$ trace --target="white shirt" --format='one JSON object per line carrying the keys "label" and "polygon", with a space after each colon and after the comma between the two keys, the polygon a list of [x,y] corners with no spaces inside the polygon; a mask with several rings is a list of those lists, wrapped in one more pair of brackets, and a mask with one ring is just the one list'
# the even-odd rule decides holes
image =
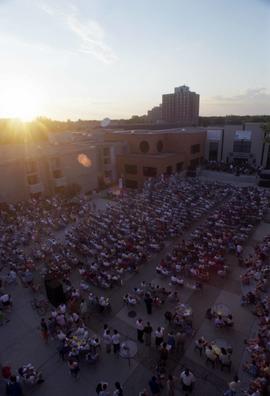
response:
{"label": "white shirt", "polygon": [[106,345],[110,345],[112,342],[112,338],[110,334],[104,334],[103,337],[104,342]]}
{"label": "white shirt", "polygon": [[113,334],[112,337],[112,341],[114,345],[116,345],[120,343],[120,335],[118,332],[117,334]]}
{"label": "white shirt", "polygon": [[234,382],[236,381],[233,381],[229,383],[229,389],[235,392],[237,391],[240,385],[240,381]]}
{"label": "white shirt", "polygon": [[191,372],[189,372],[189,375],[186,375],[185,371],[183,371],[180,376],[180,380],[182,381],[184,385],[190,386],[194,381],[195,383],[195,378]]}
{"label": "white shirt", "polygon": [[164,333],[164,328],[161,328],[159,332],[159,330],[156,330],[155,335],[157,338],[162,338]]}
{"label": "white shirt", "polygon": [[136,328],[139,330],[143,330],[144,328],[143,322],[142,322],[138,320],[136,322]]}
{"label": "white shirt", "polygon": [[3,303],[8,302],[10,299],[8,294],[5,294],[0,297],[0,301]]}

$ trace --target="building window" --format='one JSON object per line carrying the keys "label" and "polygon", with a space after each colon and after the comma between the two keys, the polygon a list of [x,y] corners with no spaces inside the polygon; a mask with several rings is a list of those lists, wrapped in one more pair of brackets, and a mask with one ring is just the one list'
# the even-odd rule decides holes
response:
{"label": "building window", "polygon": [[111,163],[110,157],[106,157],[105,159],[104,157],[104,164],[106,165]]}
{"label": "building window", "polygon": [[61,165],[60,158],[56,157],[52,158],[51,159],[51,165],[53,169],[57,169],[60,168]]}
{"label": "building window", "polygon": [[28,173],[36,173],[37,171],[37,162],[34,160],[27,160],[25,164],[27,174]]}
{"label": "building window", "polygon": [[144,141],[140,142],[140,148],[141,152],[146,153],[149,151],[149,143],[147,141]]}
{"label": "building window", "polygon": [[137,165],[126,164],[125,167],[125,172],[128,174],[132,174],[134,175],[138,173],[138,170]]}
{"label": "building window", "polygon": [[57,169],[53,171],[53,176],[55,179],[59,179],[59,178],[63,177],[62,171],[58,169]]}
{"label": "building window", "polygon": [[147,177],[155,177],[157,174],[157,169],[153,167],[143,167],[143,175]]}
{"label": "building window", "polygon": [[200,152],[200,144],[194,144],[196,145],[192,145],[190,150],[191,154],[195,154]]}
{"label": "building window", "polygon": [[39,179],[37,175],[29,175],[27,178],[29,186],[30,185],[34,185],[39,183]]}
{"label": "building window", "polygon": [[110,148],[106,147],[104,148],[103,149],[103,155],[105,156],[109,156],[110,154]]}
{"label": "building window", "polygon": [[163,148],[163,142],[162,141],[158,141],[157,144],[157,150],[158,152],[162,152]]}
{"label": "building window", "polygon": [[177,172],[181,172],[183,169],[183,162],[180,162],[176,164],[176,170]]}
{"label": "building window", "polygon": [[132,180],[128,179],[126,180],[125,181],[125,186],[128,188],[137,188],[138,186],[138,182],[136,180]]}
{"label": "building window", "polygon": [[249,140],[235,140],[233,144],[233,152],[236,153],[250,153],[251,149],[251,141]]}

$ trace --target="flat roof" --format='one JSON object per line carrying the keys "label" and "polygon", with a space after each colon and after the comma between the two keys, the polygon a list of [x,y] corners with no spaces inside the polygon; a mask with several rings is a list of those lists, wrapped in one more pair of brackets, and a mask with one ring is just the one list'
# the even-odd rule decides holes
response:
{"label": "flat roof", "polygon": [[126,154],[119,154],[118,157],[138,158],[143,158],[158,159],[172,157],[184,155],[181,153],[165,153],[151,154],[145,153],[147,154],[137,153],[128,153]]}
{"label": "flat roof", "polygon": [[171,134],[171,133],[176,134],[183,133],[195,133],[206,132],[208,128],[200,127],[185,127],[181,128],[164,129],[160,130],[151,130],[147,129],[141,130],[131,130],[133,129],[127,130],[122,130],[108,131],[108,134],[114,134],[143,135],[147,134],[150,135]]}

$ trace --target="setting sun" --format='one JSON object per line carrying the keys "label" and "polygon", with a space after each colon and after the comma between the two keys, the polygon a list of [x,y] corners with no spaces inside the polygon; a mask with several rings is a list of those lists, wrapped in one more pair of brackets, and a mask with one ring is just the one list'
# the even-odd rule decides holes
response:
{"label": "setting sun", "polygon": [[23,84],[17,84],[13,83],[12,85],[6,86],[1,89],[0,98],[1,116],[8,118],[17,118],[23,121],[27,121],[31,120],[39,115],[41,110],[40,106],[41,102],[39,92],[30,84],[25,83]]}

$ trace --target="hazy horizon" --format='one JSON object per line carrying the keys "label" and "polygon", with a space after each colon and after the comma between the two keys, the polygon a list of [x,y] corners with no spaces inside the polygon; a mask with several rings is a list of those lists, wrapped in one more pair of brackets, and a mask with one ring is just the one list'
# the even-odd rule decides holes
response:
{"label": "hazy horizon", "polygon": [[161,0],[138,1],[128,3],[123,0],[108,1],[90,0],[65,1],[61,0],[0,0],[0,48],[1,52],[0,73],[0,118],[20,117],[27,119],[42,116],[58,120],[100,120],[106,117],[117,119],[146,114],[148,110],[160,103],[162,94],[173,92],[174,87],[185,84],[200,95],[200,116],[249,115],[270,115],[270,1],[266,0],[207,0],[200,2],[193,0],[170,0],[166,4]]}

